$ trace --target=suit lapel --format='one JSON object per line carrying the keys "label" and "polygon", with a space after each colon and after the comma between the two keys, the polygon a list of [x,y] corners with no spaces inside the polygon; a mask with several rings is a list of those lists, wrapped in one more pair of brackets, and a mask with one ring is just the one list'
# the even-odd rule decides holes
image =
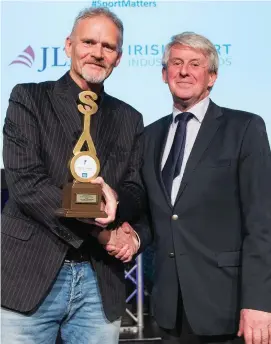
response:
{"label": "suit lapel", "polygon": [[222,110],[216,105],[211,100],[208,109],[202,123],[196,139],[188,160],[186,166],[180,187],[177,196],[175,203],[176,203],[182,194],[185,188],[189,182],[195,169],[200,161],[203,154],[206,150],[219,127],[221,122],[220,120],[222,115]]}
{"label": "suit lapel", "polygon": [[70,91],[70,85],[68,81],[67,74],[65,74],[62,78],[57,81],[53,90],[48,90],[48,94],[52,104],[54,110],[61,124],[69,142],[74,145],[75,145],[76,134],[77,135],[82,132],[82,122],[79,113],[77,109],[77,105]]}
{"label": "suit lapel", "polygon": [[169,196],[164,184],[162,177],[161,169],[161,165],[164,151],[167,139],[169,129],[171,124],[172,118],[172,114],[164,118],[161,122],[160,128],[157,131],[156,141],[155,145],[154,160],[156,165],[155,168],[156,173],[158,182],[159,182],[160,186],[164,193],[166,199],[170,207],[172,207],[171,202],[170,196]]}
{"label": "suit lapel", "polygon": [[[68,140],[74,148],[77,139],[83,130],[82,122],[80,115],[77,109],[77,105],[72,95],[70,88],[70,80],[66,73],[62,78],[57,81],[53,90],[49,90],[48,93],[50,99],[54,110],[62,126]],[[122,117],[123,115],[117,107],[117,105],[109,95],[105,94],[102,103],[102,107],[100,115],[99,124],[97,130],[95,142],[95,147],[97,152],[97,156],[100,161],[101,169],[102,169],[112,148],[118,136],[122,121]]]}
{"label": "suit lapel", "polygon": [[118,108],[117,102],[115,102],[113,98],[105,93],[104,98],[101,105],[102,106],[102,110],[97,130],[95,147],[97,152],[97,156],[100,162],[101,170],[106,162],[109,154],[111,152],[114,145],[117,140],[121,126],[124,113]]}
{"label": "suit lapel", "polygon": [[[53,90],[47,91],[55,112],[69,141],[74,148],[76,138],[78,138],[82,131],[82,121],[79,113],[77,109],[77,105],[70,91],[70,82],[66,73],[62,78],[57,81]],[[97,152],[97,156],[100,161],[101,170],[107,160],[108,154],[112,151],[112,147],[118,136],[122,121],[122,117],[123,115],[117,107],[116,102],[112,101],[114,99],[105,93],[102,103],[102,109],[100,114],[100,118],[95,140],[96,142],[95,147]]]}

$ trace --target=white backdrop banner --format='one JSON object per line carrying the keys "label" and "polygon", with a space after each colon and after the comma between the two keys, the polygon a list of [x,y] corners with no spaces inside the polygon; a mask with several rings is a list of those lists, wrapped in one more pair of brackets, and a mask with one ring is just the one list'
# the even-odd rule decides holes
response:
{"label": "white backdrop banner", "polygon": [[271,137],[271,114],[269,105],[271,96],[271,70],[270,66],[271,46],[269,38],[271,30],[271,2],[245,1],[236,2],[228,1],[137,1],[127,0],[111,1],[93,0],[88,2],[54,1],[3,1],[1,12],[2,23],[1,86],[1,115],[3,127],[10,92],[17,83],[34,82],[59,79],[69,68],[69,60],[64,53],[64,43],[71,30],[74,19],[80,10],[87,7],[107,6],[121,18],[124,24],[124,53],[120,64],[106,82],[105,87],[107,92],[129,103],[142,113],[146,125],[171,112],[172,102],[167,86],[161,80],[161,59],[164,47],[173,35],[186,31],[192,31],[207,36],[216,46],[220,59],[219,77],[210,97],[219,105],[253,112],[262,116],[266,123],[270,139]]}

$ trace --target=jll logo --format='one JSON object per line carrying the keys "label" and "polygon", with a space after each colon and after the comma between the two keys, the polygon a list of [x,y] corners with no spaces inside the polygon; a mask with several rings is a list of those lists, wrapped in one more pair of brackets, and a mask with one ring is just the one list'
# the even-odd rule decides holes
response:
{"label": "jll logo", "polygon": [[29,45],[23,52],[16,57],[16,59],[11,62],[10,65],[15,64],[21,64],[25,65],[30,68],[31,68],[35,59],[35,54],[31,46]]}
{"label": "jll logo", "polygon": [[[57,46],[59,47],[41,47],[41,60],[38,55],[37,54],[38,62],[40,59],[42,64],[41,68],[37,69],[38,72],[42,72],[49,67],[63,67],[70,66],[70,62],[67,58],[64,52],[66,48]],[[30,45],[21,53],[18,57],[9,64],[22,64],[27,66],[31,68],[35,60],[35,55],[34,51]]]}

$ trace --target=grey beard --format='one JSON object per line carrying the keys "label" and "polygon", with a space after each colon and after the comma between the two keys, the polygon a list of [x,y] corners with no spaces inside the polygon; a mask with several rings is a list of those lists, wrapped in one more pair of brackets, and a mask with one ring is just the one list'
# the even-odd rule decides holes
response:
{"label": "grey beard", "polygon": [[96,76],[88,74],[84,72],[84,67],[82,70],[82,76],[86,82],[93,84],[99,84],[103,82],[105,80],[106,76],[106,71],[104,70],[99,73],[99,75],[96,75]]}

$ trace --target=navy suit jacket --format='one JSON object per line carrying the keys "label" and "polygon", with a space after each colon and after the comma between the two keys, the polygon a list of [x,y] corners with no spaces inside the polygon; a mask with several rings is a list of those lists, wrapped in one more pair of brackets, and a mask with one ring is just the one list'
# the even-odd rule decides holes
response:
{"label": "navy suit jacket", "polygon": [[159,325],[169,329],[175,326],[179,288],[180,288],[186,315],[194,332],[199,335],[219,335],[236,333],[241,307],[271,312],[271,154],[264,122],[261,117],[250,113],[220,107],[211,102],[198,134],[186,166],[175,204],[172,206],[161,177],[161,161],[172,115],[160,119],[146,128],[145,137],[144,159],[142,173],[149,200],[149,225],[142,223],[135,225],[143,242],[149,242],[153,234],[156,253],[153,295],[153,307],[154,315]]}

